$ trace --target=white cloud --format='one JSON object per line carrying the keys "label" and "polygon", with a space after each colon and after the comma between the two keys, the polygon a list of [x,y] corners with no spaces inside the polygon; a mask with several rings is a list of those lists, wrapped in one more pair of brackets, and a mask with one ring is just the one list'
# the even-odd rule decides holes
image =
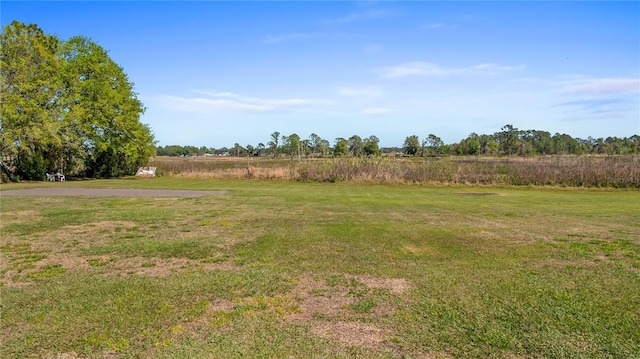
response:
{"label": "white cloud", "polygon": [[378,97],[382,95],[382,89],[378,86],[351,87],[347,86],[340,86],[337,91],[340,96],[351,97],[369,98]]}
{"label": "white cloud", "polygon": [[392,109],[388,108],[365,108],[360,111],[361,116],[362,115],[371,116],[375,116],[387,114],[392,112]]}
{"label": "white cloud", "polygon": [[493,75],[506,72],[524,69],[524,65],[516,66],[504,66],[491,63],[480,64],[467,67],[454,68],[444,67],[433,63],[423,62],[409,62],[403,64],[377,69],[383,78],[397,78],[409,76],[438,76],[462,74],[476,74]]}
{"label": "white cloud", "polygon": [[309,38],[318,36],[314,34],[300,33],[289,33],[291,34],[272,35],[268,35],[263,39],[262,43],[267,44],[272,44],[279,43],[285,41],[292,40]]}
{"label": "white cloud", "polygon": [[523,70],[527,67],[523,65],[511,66],[505,66],[492,63],[486,63],[484,64],[476,65],[466,69],[464,69],[466,73],[487,74],[493,75],[507,72]]}
{"label": "white cloud", "polygon": [[230,111],[239,111],[262,112],[271,111],[274,109],[267,106],[239,102],[230,100],[222,99],[192,98],[188,98],[168,95],[164,95],[157,98],[158,102],[164,107],[172,110],[190,112],[207,112]]}
{"label": "white cloud", "polygon": [[173,110],[193,112],[202,112],[206,113],[211,112],[227,111],[238,112],[261,112],[284,111],[303,110],[308,109],[313,106],[330,104],[330,101],[319,99],[291,98],[285,99],[267,99],[243,96],[238,94],[227,92],[218,92],[200,91],[192,91],[209,97],[182,97],[167,95],[161,96],[155,99],[160,106]]}
{"label": "white cloud", "polygon": [[393,14],[389,10],[377,9],[376,10],[372,10],[364,12],[350,14],[344,17],[333,19],[326,20],[326,23],[333,24],[344,24],[353,22],[361,20],[370,19],[380,18],[387,17]]}
{"label": "white cloud", "polygon": [[568,92],[590,95],[610,95],[619,94],[640,92],[640,79],[636,78],[604,78],[602,79],[589,79],[573,81],[569,85]]}

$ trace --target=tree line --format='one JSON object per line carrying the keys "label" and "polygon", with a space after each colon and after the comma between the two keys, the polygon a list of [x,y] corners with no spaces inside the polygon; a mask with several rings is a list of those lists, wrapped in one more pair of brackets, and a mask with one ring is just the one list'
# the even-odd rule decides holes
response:
{"label": "tree line", "polygon": [[92,177],[111,177],[134,173],[155,151],[155,142],[150,128],[138,120],[145,109],[133,89],[133,85],[121,67],[112,60],[105,49],[86,37],[78,36],[65,40],[47,34],[35,24],[26,25],[16,20],[4,27],[0,37],[0,87],[2,94],[0,102],[0,165],[8,176],[39,180],[44,178],[46,172],[63,172],[69,175]]}
{"label": "tree line", "polygon": [[379,148],[379,139],[375,134],[365,138],[355,135],[348,138],[337,137],[332,144],[314,133],[304,140],[298,134],[284,135],[277,131],[273,132],[266,144],[262,143],[243,146],[236,142],[233,147],[210,148],[204,147],[171,145],[157,147],[157,155],[162,156],[200,156],[204,155],[277,157],[286,156],[293,158],[351,156],[355,157],[388,154],[411,156],[434,157],[448,155],[533,156],[537,155],[590,154],[622,155],[640,153],[640,134],[627,137],[588,138],[586,139],[574,138],[569,135],[537,130],[521,130],[508,123],[495,133],[479,135],[474,133],[456,143],[447,144],[435,134],[429,134],[422,139],[416,135],[407,136],[402,147]]}

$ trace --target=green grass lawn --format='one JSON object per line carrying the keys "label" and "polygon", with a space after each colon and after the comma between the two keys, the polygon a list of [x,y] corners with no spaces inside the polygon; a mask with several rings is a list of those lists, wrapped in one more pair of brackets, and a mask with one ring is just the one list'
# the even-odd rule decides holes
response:
{"label": "green grass lawn", "polygon": [[639,358],[640,348],[640,190],[466,187],[201,180],[158,178],[150,180],[127,179],[2,186],[2,190],[51,185],[75,187],[228,190],[226,195],[191,198],[20,197],[1,196],[1,267],[1,357],[218,358],[241,357],[284,358],[334,357],[495,358]]}

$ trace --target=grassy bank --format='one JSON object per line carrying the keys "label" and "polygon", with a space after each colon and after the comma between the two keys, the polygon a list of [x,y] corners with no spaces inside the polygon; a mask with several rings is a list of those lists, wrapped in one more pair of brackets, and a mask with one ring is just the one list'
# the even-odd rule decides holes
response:
{"label": "grassy bank", "polygon": [[498,185],[520,185],[588,187],[640,188],[640,157],[631,156],[567,156],[522,158],[518,157],[471,157],[415,158],[378,157],[366,158],[296,159],[248,158],[229,157],[199,158],[179,158],[161,157],[153,159],[152,165],[157,166],[159,175],[195,178],[292,180],[326,182],[350,181],[384,183],[471,184]]}
{"label": "grassy bank", "polygon": [[[386,185],[359,183],[321,183],[212,180],[163,177],[150,180],[134,179],[57,183],[61,186],[228,190],[227,195],[189,198],[1,197],[2,357],[147,357],[170,358],[217,357],[313,357],[516,358],[632,358],[640,351],[640,243],[640,194],[637,190],[589,189],[549,189],[445,186],[438,187]],[[3,190],[32,185],[2,185]]]}

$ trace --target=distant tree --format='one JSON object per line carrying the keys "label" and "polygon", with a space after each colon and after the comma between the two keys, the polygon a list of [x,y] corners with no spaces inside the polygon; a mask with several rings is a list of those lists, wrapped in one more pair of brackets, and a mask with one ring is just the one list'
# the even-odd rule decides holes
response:
{"label": "distant tree", "polygon": [[280,132],[276,131],[270,135],[271,137],[271,141],[269,141],[267,145],[268,145],[271,151],[274,158],[277,156],[279,144],[280,134]]}
{"label": "distant tree", "polygon": [[518,129],[511,124],[507,124],[501,128],[501,132],[497,132],[495,135],[499,146],[500,151],[504,154],[509,155],[517,154],[520,148],[519,133]]}
{"label": "distant tree", "polygon": [[178,145],[169,145],[165,146],[161,146],[157,147],[156,152],[158,156],[184,156],[189,154],[189,150],[182,146]]}
{"label": "distant tree", "polygon": [[405,154],[413,156],[417,155],[418,152],[420,148],[420,144],[418,136],[414,135],[413,135],[406,137],[406,138],[403,145],[403,150]]}
{"label": "distant tree", "polygon": [[265,144],[263,143],[259,143],[257,146],[256,151],[257,149],[257,156],[262,156],[263,153],[265,149]]}
{"label": "distant tree", "polygon": [[294,133],[288,136],[282,136],[282,144],[285,153],[289,154],[292,159],[295,156],[300,156],[301,150],[301,141],[299,135]]}
{"label": "distant tree", "polygon": [[463,155],[476,155],[480,154],[480,140],[479,136],[475,133],[471,133],[468,137],[460,142],[457,153]]}
{"label": "distant tree", "polygon": [[311,154],[312,150],[312,147],[311,140],[307,139],[305,139],[300,141],[300,155],[304,157],[306,157]]}
{"label": "distant tree", "polygon": [[226,147],[223,147],[216,149],[215,154],[221,156],[225,156],[230,154],[230,150]]}
{"label": "distant tree", "polygon": [[486,155],[497,155],[499,150],[499,145],[497,141],[494,136],[483,134],[478,137],[480,145],[480,153]]}
{"label": "distant tree", "polygon": [[309,137],[310,145],[312,151],[311,152],[312,156],[316,157],[315,156],[319,149],[320,144],[322,140],[322,138],[313,132]]}
{"label": "distant tree", "polygon": [[442,155],[444,151],[443,152],[444,143],[441,139],[441,138],[433,134],[429,134],[426,140],[426,144],[429,150],[429,154],[433,156],[437,156]]}
{"label": "distant tree", "polygon": [[630,137],[631,147],[631,153],[635,154],[639,154],[640,152],[640,135],[634,135]]}
{"label": "distant tree", "polygon": [[231,151],[233,156],[241,156],[245,154],[247,150],[237,143],[235,143],[234,146]]}
{"label": "distant tree", "polygon": [[364,145],[363,149],[364,153],[365,154],[369,156],[379,156],[380,154],[379,143],[379,139],[375,136],[373,135],[368,138],[364,140]]}
{"label": "distant tree", "polygon": [[329,153],[330,149],[330,144],[328,140],[324,139],[322,139],[318,145],[318,147],[317,149],[322,156],[322,157],[326,157]]}
{"label": "distant tree", "polygon": [[352,156],[361,156],[363,153],[363,145],[364,145],[363,141],[361,137],[357,135],[354,135],[349,138],[348,142],[349,150]]}
{"label": "distant tree", "polygon": [[520,149],[520,154],[524,155],[551,154],[553,150],[552,147],[553,142],[550,133],[545,131],[531,130],[521,131],[520,136],[520,142],[521,140]]}
{"label": "distant tree", "polygon": [[334,147],[333,152],[334,156],[338,156],[338,157],[347,155],[349,152],[348,140],[347,140],[343,138],[336,138]]}
{"label": "distant tree", "polygon": [[582,148],[578,141],[570,136],[566,134],[561,134],[557,133],[551,138],[553,145],[553,154],[577,154],[581,153]]}

